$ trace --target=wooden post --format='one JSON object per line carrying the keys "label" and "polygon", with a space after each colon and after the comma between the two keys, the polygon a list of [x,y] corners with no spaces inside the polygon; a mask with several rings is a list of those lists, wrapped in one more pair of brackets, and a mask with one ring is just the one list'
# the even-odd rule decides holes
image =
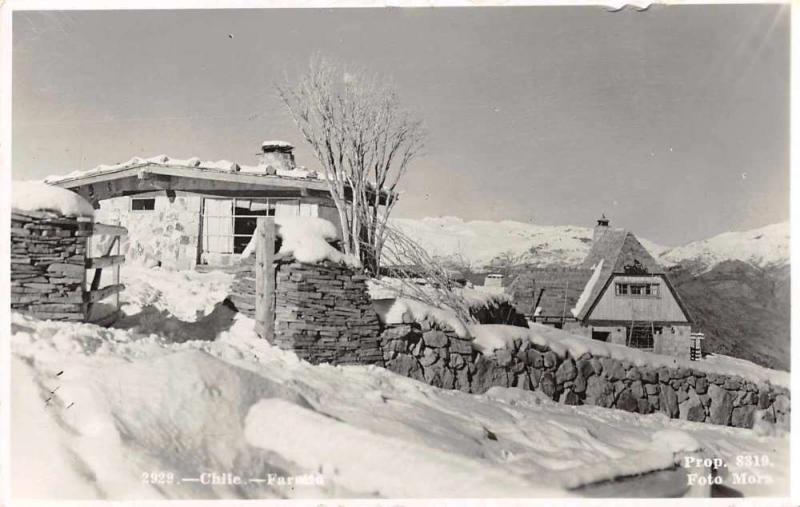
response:
{"label": "wooden post", "polygon": [[259,217],[257,221],[256,236],[256,262],[255,266],[256,276],[256,330],[259,337],[266,339],[269,343],[274,343],[275,297],[275,241],[276,235],[274,217]]}

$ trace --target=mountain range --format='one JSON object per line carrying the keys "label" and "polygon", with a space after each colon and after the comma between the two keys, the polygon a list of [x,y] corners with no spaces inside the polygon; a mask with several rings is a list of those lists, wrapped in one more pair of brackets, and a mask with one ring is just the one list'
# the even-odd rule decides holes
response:
{"label": "mountain range", "polygon": [[[706,349],[711,352],[741,357],[768,367],[790,370],[790,285],[789,222],[783,222],[747,231],[728,232],[678,247],[666,247],[643,238],[638,238],[658,262],[668,269],[670,279],[687,306],[694,320],[694,328],[706,334]],[[481,274],[523,266],[576,265],[582,261],[591,248],[592,229],[578,226],[549,226],[510,221],[467,221],[454,217],[392,219],[392,225],[417,242],[442,262],[466,272],[473,281],[482,279]]]}

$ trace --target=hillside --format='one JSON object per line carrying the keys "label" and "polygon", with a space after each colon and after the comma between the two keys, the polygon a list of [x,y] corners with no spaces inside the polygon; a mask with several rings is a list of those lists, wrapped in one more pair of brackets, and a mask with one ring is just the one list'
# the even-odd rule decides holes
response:
{"label": "hillside", "polygon": [[706,349],[712,352],[740,357],[768,367],[789,370],[790,366],[790,325],[789,266],[761,269],[740,260],[726,260],[707,270],[694,274],[697,267],[690,264],[670,269],[670,278],[689,309],[695,322],[693,326],[706,334]]}

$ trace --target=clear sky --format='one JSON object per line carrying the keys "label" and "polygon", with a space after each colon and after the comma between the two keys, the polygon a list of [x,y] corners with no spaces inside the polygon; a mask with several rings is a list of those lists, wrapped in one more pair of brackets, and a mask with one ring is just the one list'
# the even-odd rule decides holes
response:
{"label": "clear sky", "polygon": [[664,245],[676,245],[729,230],[747,229],[789,219],[789,6],[655,6],[644,12],[629,10],[613,13],[598,7],[564,7],[57,12],[15,12],[13,40],[12,178],[29,179],[164,153],[179,158],[226,159],[252,165],[261,140],[278,138],[297,144],[297,163],[311,167],[316,164],[274,92],[274,83],[301,70],[316,51],[394,79],[403,102],[425,121],[430,137],[425,156],[414,163],[401,186],[405,192],[395,214],[405,217],[452,215],[467,219],[514,220],[544,224],[592,225],[602,211],[616,224]]}

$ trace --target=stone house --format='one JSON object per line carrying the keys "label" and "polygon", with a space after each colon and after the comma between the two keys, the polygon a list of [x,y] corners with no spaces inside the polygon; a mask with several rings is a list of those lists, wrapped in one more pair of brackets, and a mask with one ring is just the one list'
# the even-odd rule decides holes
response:
{"label": "stone house", "polygon": [[515,285],[515,297],[534,322],[552,325],[598,340],[680,357],[689,357],[691,340],[691,317],[664,270],[630,231],[609,227],[609,222],[605,217],[599,220],[594,230],[591,251],[578,267],[538,268],[527,269]]}
{"label": "stone house", "polygon": [[339,227],[339,215],[328,189],[328,183],[317,173],[295,165],[292,144],[280,141],[267,141],[262,144],[257,165],[246,166],[226,161],[202,161],[198,159],[174,159],[164,156],[147,159],[134,158],[124,163],[48,178],[47,183],[74,191],[94,204],[98,221],[125,226],[129,230],[128,244],[124,245],[129,261],[150,263],[173,269],[191,269],[201,265],[226,266],[236,262],[255,231],[257,216],[315,216],[327,219]]}

